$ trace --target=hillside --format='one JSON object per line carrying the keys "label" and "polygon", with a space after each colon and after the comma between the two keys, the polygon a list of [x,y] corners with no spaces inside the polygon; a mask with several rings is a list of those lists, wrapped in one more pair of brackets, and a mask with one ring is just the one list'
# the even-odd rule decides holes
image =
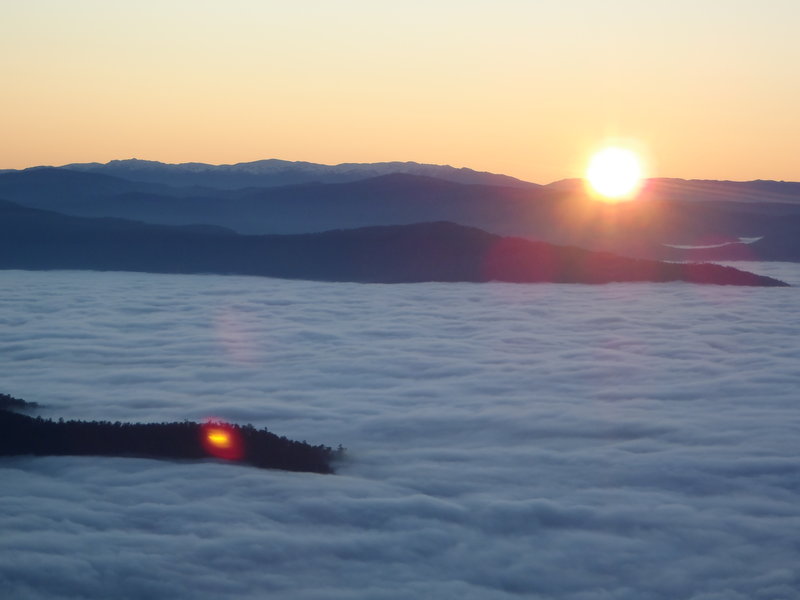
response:
{"label": "hillside", "polygon": [[685,281],[697,283],[767,286],[787,285],[779,281],[726,267],[704,264],[680,264],[627,258],[610,254],[491,234],[481,230],[444,222],[331,231],[313,234],[244,236],[220,228],[159,226],[117,219],[97,219],[74,217],[0,201],[0,269],[77,269],[138,271],[162,273],[214,273],[362,283],[463,282],[505,281],[510,282],[605,283],[619,281]]}

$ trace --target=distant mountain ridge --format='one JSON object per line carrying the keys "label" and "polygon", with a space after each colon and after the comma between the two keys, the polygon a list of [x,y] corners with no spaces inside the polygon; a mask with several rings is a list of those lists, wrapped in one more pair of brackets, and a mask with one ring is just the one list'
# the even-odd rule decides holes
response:
{"label": "distant mountain ridge", "polygon": [[[0,173],[0,198],[28,206],[83,217],[117,217],[164,225],[207,225],[231,229],[241,234],[298,234],[340,229],[446,221],[479,228],[501,236],[514,236],[643,258],[670,260],[778,260],[800,262],[800,183],[766,181],[738,182],[665,179],[648,179],[639,200],[612,206],[587,197],[582,180],[566,180],[545,186],[524,187],[478,183],[461,183],[427,175],[392,172],[354,180],[324,183],[317,181],[229,189],[203,185],[188,175],[192,168],[204,171],[208,165],[189,163],[186,186],[137,180],[89,170],[43,167]],[[241,166],[242,170],[280,170],[287,161],[262,161]],[[132,164],[161,172],[161,163],[137,160]],[[393,169],[389,165],[416,163],[381,163],[376,170]],[[758,239],[752,243],[742,244],[739,238]],[[121,166],[131,167],[131,161],[117,161]]]}
{"label": "distant mountain ridge", "polygon": [[409,162],[347,163],[329,165],[307,162],[270,159],[242,163],[217,165],[193,162],[175,164],[136,159],[112,160],[107,163],[74,163],[57,168],[103,174],[139,181],[177,186],[199,186],[229,189],[252,187],[267,187],[307,183],[339,183],[398,173],[427,176],[464,184],[502,185],[530,189],[539,185],[504,175],[477,171],[467,168]]}
{"label": "distant mountain ridge", "polygon": [[727,267],[708,264],[681,264],[629,258],[518,238],[497,236],[478,229],[442,222],[333,231],[311,234],[246,236],[223,230],[153,225],[118,219],[81,218],[0,202],[0,269],[54,270],[67,269],[134,271],[162,273],[205,273],[250,275],[307,280],[371,283],[463,282],[575,283],[648,282],[684,281],[698,283],[755,286],[786,286],[784,282]]}
{"label": "distant mountain ridge", "polygon": [[[800,182],[765,180],[739,181],[668,178],[649,178],[646,182],[643,192],[645,198],[655,196],[668,197],[674,200],[730,201],[741,202],[800,204]],[[585,187],[582,179],[566,179],[548,184],[546,188],[563,191],[579,192]]]}

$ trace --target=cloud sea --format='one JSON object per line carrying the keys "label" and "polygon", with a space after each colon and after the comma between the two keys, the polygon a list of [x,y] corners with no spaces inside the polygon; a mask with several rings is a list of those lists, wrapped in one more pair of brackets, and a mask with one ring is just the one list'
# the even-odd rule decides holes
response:
{"label": "cloud sea", "polygon": [[[9,457],[0,459],[0,588],[4,597],[19,599],[348,599],[788,600],[800,598],[800,393],[800,288],[745,288],[674,283],[589,285],[448,284],[368,285],[234,277],[123,273],[3,271],[0,301],[1,392],[42,404],[41,416],[130,421],[199,420],[211,416],[255,425],[292,438],[349,449],[335,476],[262,470],[216,461],[187,462],[95,457]],[[800,286],[800,264],[736,264]]]}

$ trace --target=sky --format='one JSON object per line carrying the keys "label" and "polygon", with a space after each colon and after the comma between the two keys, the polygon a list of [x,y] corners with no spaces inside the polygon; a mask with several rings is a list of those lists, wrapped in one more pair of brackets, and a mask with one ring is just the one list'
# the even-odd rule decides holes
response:
{"label": "sky", "polygon": [[[133,421],[198,420],[210,415],[263,427],[290,438],[347,447],[348,458],[333,476],[263,470],[221,462],[88,457],[7,457],[0,460],[0,586],[9,597],[28,600],[161,599],[397,600],[406,598],[573,600],[798,600],[800,506],[797,399],[800,322],[794,317],[800,288],[745,288],[683,284],[558,285],[470,284],[365,285],[234,277],[126,273],[2,271],[0,306],[0,392],[42,404],[42,416]],[[800,267],[789,262],[740,265],[799,284]]]}
{"label": "sky", "polygon": [[134,158],[176,162],[234,163],[270,158],[326,163],[408,160],[499,172],[542,184],[582,174],[591,153],[612,142],[634,148],[644,156],[648,176],[743,180],[760,179],[800,180],[800,79],[796,75],[800,38],[796,34],[800,5],[794,0],[540,0],[408,0],[404,2],[301,0],[294,2],[259,0],[38,0],[30,2],[0,0],[0,76],[5,84],[0,99],[0,169]]}

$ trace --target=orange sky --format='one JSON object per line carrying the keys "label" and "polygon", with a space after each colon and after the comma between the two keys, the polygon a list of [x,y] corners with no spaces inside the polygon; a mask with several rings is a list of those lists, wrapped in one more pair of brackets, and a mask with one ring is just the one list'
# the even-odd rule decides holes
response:
{"label": "orange sky", "polygon": [[589,153],[610,140],[627,142],[647,154],[650,175],[687,178],[800,180],[800,35],[800,3],[795,0],[679,0],[643,2],[639,0],[478,0],[332,1],[202,0],[38,0],[4,3],[0,28],[0,75],[4,83],[0,101],[0,168],[132,158],[179,162],[229,163],[271,158],[329,163],[413,160],[499,172],[542,183],[581,175]]}

